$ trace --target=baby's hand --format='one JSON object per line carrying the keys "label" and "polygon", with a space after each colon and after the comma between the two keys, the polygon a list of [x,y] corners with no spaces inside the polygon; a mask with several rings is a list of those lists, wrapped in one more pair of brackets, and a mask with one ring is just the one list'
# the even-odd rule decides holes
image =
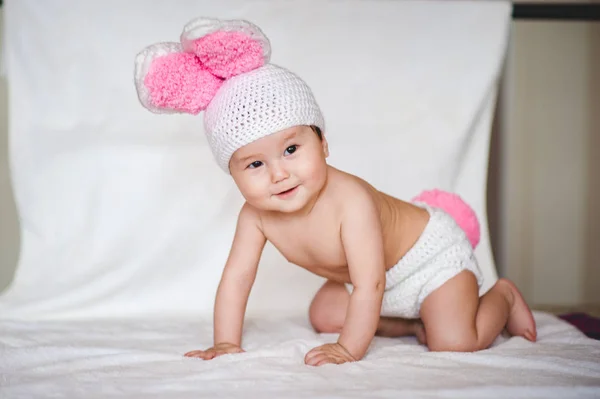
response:
{"label": "baby's hand", "polygon": [[236,345],[227,343],[220,343],[206,350],[196,350],[188,352],[183,356],[190,357],[194,357],[201,358],[205,360],[209,360],[221,355],[239,353],[245,352],[242,348]]}
{"label": "baby's hand", "polygon": [[357,361],[343,346],[337,343],[332,344],[326,344],[313,349],[306,354],[305,359],[306,365],[319,366],[330,363],[339,364]]}

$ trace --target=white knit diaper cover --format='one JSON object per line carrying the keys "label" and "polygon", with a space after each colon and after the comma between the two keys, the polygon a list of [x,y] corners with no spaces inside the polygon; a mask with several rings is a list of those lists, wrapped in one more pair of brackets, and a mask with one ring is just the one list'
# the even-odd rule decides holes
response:
{"label": "white knit diaper cover", "polygon": [[[408,318],[419,318],[420,307],[426,297],[450,279],[464,270],[473,272],[480,288],[483,282],[483,276],[480,270],[471,245],[464,232],[450,215],[440,209],[431,207],[422,203],[416,203],[426,209],[430,215],[430,220],[418,240],[397,264],[386,272],[386,283],[381,312],[381,316]],[[352,284],[347,284],[348,291],[352,292]]]}

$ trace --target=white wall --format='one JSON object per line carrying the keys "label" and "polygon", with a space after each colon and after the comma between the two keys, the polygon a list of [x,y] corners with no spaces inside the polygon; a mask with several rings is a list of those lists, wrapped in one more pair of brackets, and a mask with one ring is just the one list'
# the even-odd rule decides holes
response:
{"label": "white wall", "polygon": [[[19,235],[17,215],[11,189],[8,165],[7,102],[7,92],[6,81],[4,77],[0,77],[0,290],[6,287],[12,278],[18,257],[19,249]],[[3,30],[3,19],[2,10],[0,7],[0,40]]]}

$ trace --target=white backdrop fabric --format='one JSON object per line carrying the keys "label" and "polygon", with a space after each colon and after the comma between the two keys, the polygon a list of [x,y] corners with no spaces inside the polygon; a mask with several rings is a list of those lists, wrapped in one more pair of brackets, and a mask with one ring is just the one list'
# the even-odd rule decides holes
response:
{"label": "white backdrop fabric", "polygon": [[[0,300],[1,317],[28,319],[157,315],[203,315],[212,312],[215,292],[228,251],[242,199],[230,178],[218,169],[207,145],[200,116],[151,114],[138,103],[133,81],[133,57],[145,46],[162,41],[178,41],[183,25],[194,17],[244,18],[258,24],[272,42],[272,62],[291,69],[308,82],[324,112],[333,165],[363,177],[385,192],[407,200],[424,189],[437,188],[459,192],[473,207],[482,221],[482,238],[477,254],[485,275],[484,292],[497,279],[488,237],[485,197],[489,139],[498,77],[508,37],[511,4],[504,2],[391,1],[194,1],[158,2],[136,1],[14,0],[5,3],[6,37],[5,60],[10,88],[10,164],[22,230],[22,252],[14,282]],[[267,246],[248,307],[248,315],[306,313],[308,302],[323,280],[287,263],[272,247]]]}

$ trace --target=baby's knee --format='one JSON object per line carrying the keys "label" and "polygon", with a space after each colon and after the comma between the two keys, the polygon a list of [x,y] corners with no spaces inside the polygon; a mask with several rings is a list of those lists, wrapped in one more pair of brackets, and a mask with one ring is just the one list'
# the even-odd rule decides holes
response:
{"label": "baby's knee", "polygon": [[430,351],[441,352],[474,352],[485,348],[480,348],[476,334],[465,334],[457,335],[448,334],[442,337],[431,337],[427,336],[427,345]]}
{"label": "baby's knee", "polygon": [[337,333],[341,332],[345,319],[349,295],[344,286],[341,284],[328,281],[317,293],[310,306],[309,311],[309,316],[311,324],[316,331],[322,333]]}
{"label": "baby's knee", "polygon": [[311,305],[309,315],[311,324],[316,331],[320,333],[340,333],[343,326],[343,320],[342,320],[334,314],[325,306],[317,306]]}

